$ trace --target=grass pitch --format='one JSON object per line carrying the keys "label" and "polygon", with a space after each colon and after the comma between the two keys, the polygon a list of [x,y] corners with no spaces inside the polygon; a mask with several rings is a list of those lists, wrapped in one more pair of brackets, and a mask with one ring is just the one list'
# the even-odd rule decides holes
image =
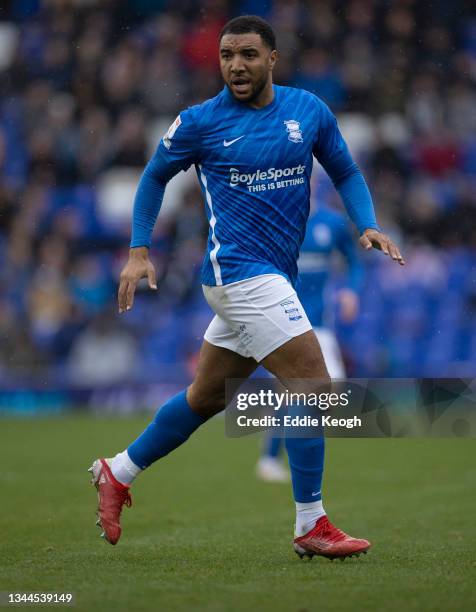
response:
{"label": "grass pitch", "polygon": [[192,437],[190,441],[139,478],[134,487],[134,507],[124,510],[123,538],[115,548],[103,542],[95,525],[96,493],[88,484],[87,468],[98,455],[111,455],[124,448],[149,420],[144,418],[110,420],[87,417],[27,421],[0,420],[1,443],[0,496],[0,591],[75,592],[77,610],[266,611],[386,610],[476,610],[476,440],[329,440],[324,488],[326,509],[335,524],[354,535],[369,538],[374,545],[367,556],[333,562],[316,557],[311,561],[301,561],[290,548],[294,510],[289,486],[257,483],[253,471],[258,449],[258,438],[225,439],[223,420],[214,420]]}

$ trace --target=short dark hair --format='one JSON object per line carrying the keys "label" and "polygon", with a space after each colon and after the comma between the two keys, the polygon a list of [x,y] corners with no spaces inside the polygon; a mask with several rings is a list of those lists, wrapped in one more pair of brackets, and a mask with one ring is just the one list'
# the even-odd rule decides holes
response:
{"label": "short dark hair", "polygon": [[254,33],[259,34],[264,43],[272,50],[276,49],[276,39],[275,34],[270,24],[259,16],[253,15],[243,15],[235,18],[226,23],[221,32],[219,38],[220,42],[224,35],[231,34],[239,34]]}

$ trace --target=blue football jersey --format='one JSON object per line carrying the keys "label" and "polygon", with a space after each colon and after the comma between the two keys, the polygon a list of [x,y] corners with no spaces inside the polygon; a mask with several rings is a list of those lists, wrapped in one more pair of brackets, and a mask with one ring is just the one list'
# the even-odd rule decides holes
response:
{"label": "blue football jersey", "polygon": [[[136,197],[131,247],[149,244],[151,230],[150,218],[154,221],[158,211],[157,206],[148,211],[144,200],[161,200],[160,190],[174,174],[195,164],[203,195],[209,223],[208,246],[202,269],[202,282],[206,285],[221,285],[267,273],[283,274],[294,285],[297,278],[297,259],[304,236],[309,211],[310,183],[314,154],[337,186],[352,175],[365,184],[359,170],[351,158],[334,116],[324,102],[307,91],[274,85],[274,100],[264,108],[256,109],[234,99],[226,85],[216,97],[181,112],[161,141],[154,156],[147,166]],[[370,197],[363,195],[348,210],[361,231],[368,227],[377,227]],[[145,182],[155,181],[155,188]]]}
{"label": "blue football jersey", "polygon": [[327,293],[332,267],[332,257],[335,252],[340,252],[345,259],[347,266],[346,286],[357,292],[360,288],[363,270],[353,237],[348,223],[343,215],[322,205],[309,219],[298,262],[299,275],[298,294],[305,311],[313,327],[330,326],[332,322],[332,310],[329,306],[330,299]]}

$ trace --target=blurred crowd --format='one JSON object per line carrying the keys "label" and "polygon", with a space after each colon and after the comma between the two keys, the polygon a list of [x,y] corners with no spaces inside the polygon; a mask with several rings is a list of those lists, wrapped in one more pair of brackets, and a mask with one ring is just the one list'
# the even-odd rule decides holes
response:
{"label": "blurred crowd", "polygon": [[[167,125],[181,109],[215,95],[222,86],[217,63],[217,37],[226,20],[239,14],[254,13],[269,19],[276,31],[280,55],[275,82],[308,89],[324,98],[341,119],[342,128],[370,184],[381,225],[401,243],[409,261],[406,272],[390,269],[383,258],[369,257],[360,318],[352,325],[338,327],[352,376],[469,376],[476,361],[476,10],[474,2],[398,0],[202,0],[12,0],[0,4],[0,379],[5,384],[21,381],[69,381],[76,384],[106,384],[118,381],[183,380],[190,377],[210,312],[201,295],[198,276],[207,229],[197,184],[187,184],[172,212],[159,222],[154,238],[154,255],[161,280],[157,295],[140,289],[135,309],[120,319],[116,314],[115,297],[118,275],[127,254],[131,212],[118,217],[101,192],[106,177],[127,176],[134,186],[160,135],[154,126]],[[338,199],[323,180],[316,196],[334,206]]]}

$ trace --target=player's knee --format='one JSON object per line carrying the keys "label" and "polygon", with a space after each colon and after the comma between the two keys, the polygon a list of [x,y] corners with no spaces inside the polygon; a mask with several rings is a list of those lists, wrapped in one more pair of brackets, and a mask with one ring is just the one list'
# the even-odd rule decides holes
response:
{"label": "player's knee", "polygon": [[196,385],[192,383],[187,392],[187,399],[191,408],[200,415],[205,418],[209,418],[222,411],[225,407],[225,395],[224,391],[200,389]]}
{"label": "player's knee", "polygon": [[321,375],[317,378],[312,380],[311,383],[312,389],[312,393],[318,395],[322,393],[330,393],[332,389],[332,381],[329,375],[326,373]]}
{"label": "player's knee", "polygon": [[327,373],[319,372],[318,374],[304,378],[286,379],[283,381],[287,389],[293,393],[311,395],[316,396],[322,393],[329,393],[332,389],[332,381],[330,377]]}

